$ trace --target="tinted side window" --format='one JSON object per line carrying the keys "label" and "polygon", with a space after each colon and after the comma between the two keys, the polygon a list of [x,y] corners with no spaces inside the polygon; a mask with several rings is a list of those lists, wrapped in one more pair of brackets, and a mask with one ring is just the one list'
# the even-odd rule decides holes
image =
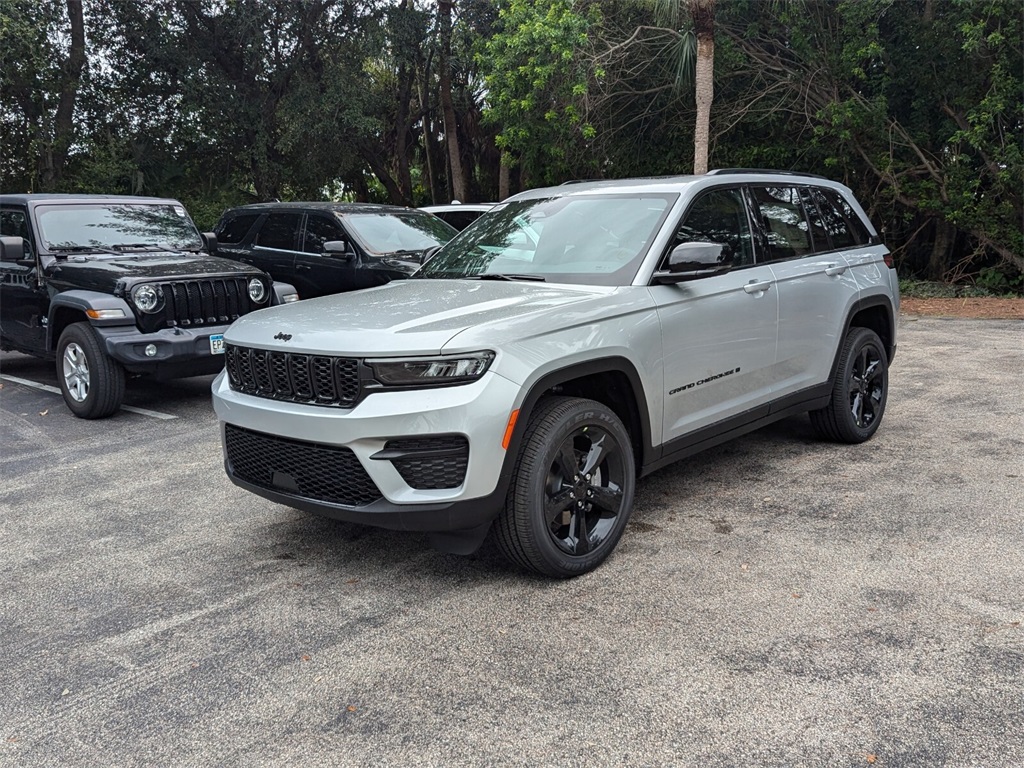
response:
{"label": "tinted side window", "polygon": [[726,246],[734,267],[748,265],[754,262],[751,230],[741,191],[734,189],[711,191],[698,198],[689,209],[676,235],[675,244],[690,242],[705,242],[720,243]]}
{"label": "tinted side window", "polygon": [[464,229],[483,214],[481,212],[471,211],[452,211],[436,213],[435,215],[450,224],[458,230]]}
{"label": "tinted side window", "polygon": [[819,211],[819,207],[811,197],[810,190],[803,186],[800,190],[805,212],[809,223],[813,246],[815,252],[822,252],[829,251],[832,247]]}
{"label": "tinted side window", "polygon": [[[849,234],[853,241],[850,245],[857,245],[869,243],[870,236],[859,216],[842,196],[833,189],[820,189],[816,191],[828,201],[843,217],[849,229]],[[836,247],[840,247],[837,243]]]}
{"label": "tinted side window", "polygon": [[303,251],[310,253],[324,253],[323,243],[346,239],[343,230],[336,222],[326,217],[315,215],[308,215],[303,245]]}
{"label": "tinted side window", "polygon": [[295,250],[296,244],[297,232],[302,215],[298,213],[273,213],[268,216],[257,236],[255,244],[264,247],[285,250]]}
{"label": "tinted side window", "polygon": [[260,214],[256,213],[244,214],[234,216],[219,225],[217,232],[218,242],[228,244],[236,244],[242,242],[254,223],[258,220]]}
{"label": "tinted side window", "polygon": [[21,236],[24,240],[24,252],[26,257],[32,257],[32,241],[25,210],[16,208],[8,208],[0,211],[0,236]]}
{"label": "tinted side window", "polygon": [[752,192],[756,201],[768,241],[770,259],[774,261],[801,257],[812,252],[812,247],[808,225],[796,187],[752,187]]}

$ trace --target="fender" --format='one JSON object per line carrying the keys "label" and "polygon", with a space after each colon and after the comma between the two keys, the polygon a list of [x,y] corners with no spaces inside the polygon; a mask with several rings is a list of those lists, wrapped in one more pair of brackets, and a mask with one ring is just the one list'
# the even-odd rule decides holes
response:
{"label": "fender", "polygon": [[52,350],[55,346],[54,333],[58,336],[62,329],[56,321],[62,310],[70,310],[83,315],[89,310],[120,310],[124,315],[120,317],[96,318],[88,318],[90,323],[95,326],[135,326],[136,322],[133,310],[123,299],[104,293],[86,290],[69,290],[57,294],[51,299],[48,312],[47,335],[47,348]]}
{"label": "fender", "polygon": [[650,418],[647,397],[635,366],[628,359],[616,356],[596,359],[576,364],[550,372],[532,384],[521,404],[515,427],[508,446],[497,485],[502,497],[506,495],[532,412],[543,395],[560,384],[602,373],[618,372],[625,375],[629,383],[634,406],[633,419],[623,419],[627,424],[634,419],[640,434],[636,435],[637,445],[641,452],[636,463],[638,469],[656,458],[656,452],[652,444]]}
{"label": "fender", "polygon": [[891,364],[896,352],[896,324],[893,307],[890,298],[883,294],[877,294],[858,299],[851,306],[845,319],[841,336],[835,354],[828,381],[830,385],[834,382],[836,373],[839,363],[839,356],[842,350],[843,341],[851,328],[853,317],[864,310],[876,307],[882,308],[886,315],[889,331],[887,339],[877,328],[872,328],[881,338],[886,349],[889,364]]}

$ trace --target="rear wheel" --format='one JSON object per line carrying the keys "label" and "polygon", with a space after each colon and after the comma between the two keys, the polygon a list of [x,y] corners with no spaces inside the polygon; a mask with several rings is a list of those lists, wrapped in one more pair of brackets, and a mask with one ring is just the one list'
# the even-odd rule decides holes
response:
{"label": "rear wheel", "polygon": [[124,396],[125,378],[122,366],[105,353],[94,331],[86,321],[69,325],[60,336],[57,348],[56,373],[65,402],[71,411],[80,418],[97,419],[109,416],[119,409]]}
{"label": "rear wheel", "polygon": [[888,386],[887,372],[888,360],[885,349],[879,337],[871,329],[854,327],[849,330],[841,350],[830,402],[825,408],[810,413],[811,424],[820,437],[840,442],[857,443],[868,440],[879,427],[886,405]]}
{"label": "rear wheel", "polygon": [[634,458],[628,433],[617,414],[598,402],[575,398],[555,397],[542,400],[529,421],[504,509],[495,524],[496,543],[506,557],[523,567],[546,575],[564,578],[583,574],[597,567],[615,549],[632,511],[635,482]]}

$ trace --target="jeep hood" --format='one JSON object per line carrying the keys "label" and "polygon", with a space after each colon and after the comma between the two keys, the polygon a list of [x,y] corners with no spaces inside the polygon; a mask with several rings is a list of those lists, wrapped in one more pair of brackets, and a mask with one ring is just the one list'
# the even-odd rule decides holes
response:
{"label": "jeep hood", "polygon": [[229,343],[295,352],[364,357],[416,354],[439,354],[449,340],[471,326],[486,337],[491,327],[496,335],[508,321],[533,313],[559,312],[567,306],[613,292],[613,287],[552,285],[527,281],[505,282],[464,279],[433,280],[413,279],[394,281],[381,287],[329,296],[266,309],[241,318],[230,327],[225,336]]}
{"label": "jeep hood", "polygon": [[252,266],[203,253],[195,254],[182,252],[178,253],[127,253],[119,256],[83,257],[72,256],[55,262],[47,271],[50,283],[60,290],[74,288],[114,293],[119,282],[129,288],[137,282],[176,280],[217,276],[258,275],[263,273]]}

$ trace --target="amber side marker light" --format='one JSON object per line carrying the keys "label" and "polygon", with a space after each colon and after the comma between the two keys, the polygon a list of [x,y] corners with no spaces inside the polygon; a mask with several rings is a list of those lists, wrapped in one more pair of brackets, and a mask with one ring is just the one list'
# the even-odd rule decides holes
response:
{"label": "amber side marker light", "polygon": [[502,442],[502,446],[504,450],[508,449],[517,419],[520,411],[516,408],[510,415]]}

